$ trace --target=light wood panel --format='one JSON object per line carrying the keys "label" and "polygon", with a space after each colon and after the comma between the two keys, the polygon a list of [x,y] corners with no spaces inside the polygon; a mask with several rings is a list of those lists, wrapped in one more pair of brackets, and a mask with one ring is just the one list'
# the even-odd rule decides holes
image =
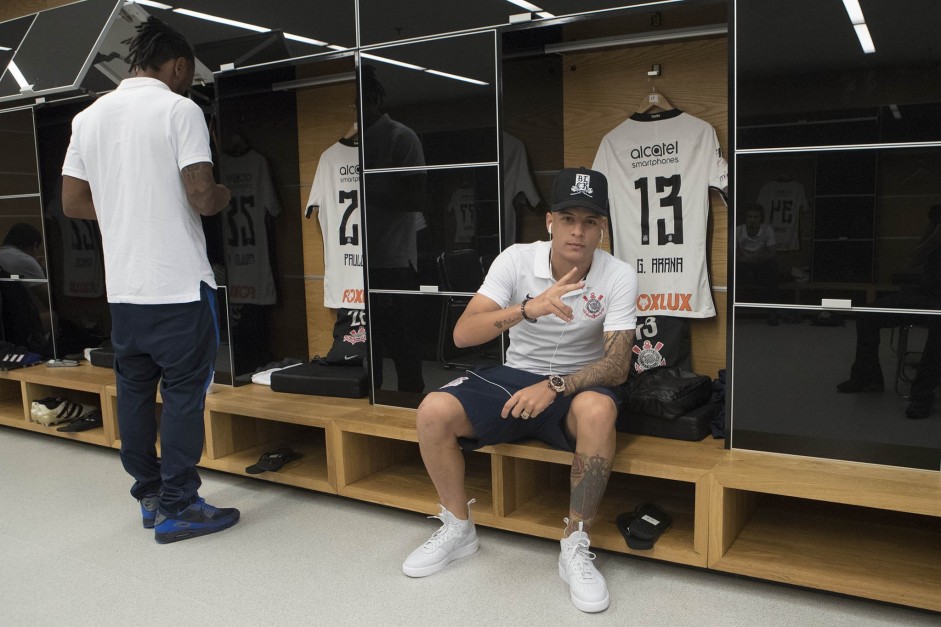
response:
{"label": "light wood panel", "polygon": [[75,2],[75,0],[4,0],[0,5],[0,22],[12,19],[40,11],[61,6]]}
{"label": "light wood panel", "polygon": [[[680,42],[565,55],[563,66],[565,150],[565,167],[590,166],[604,135],[627,119],[636,109],[653,85],[676,107],[708,122],[715,128],[724,152],[728,153],[728,42],[725,37]],[[713,291],[713,297],[716,302],[717,317],[709,320],[695,320],[691,322],[693,370],[714,377],[726,363],[726,293]],[[727,286],[728,234],[728,209],[717,193],[712,193],[708,233],[707,256],[712,287]],[[647,73],[653,64],[661,64],[662,75],[648,83]]]}
{"label": "light wood panel", "polygon": [[941,612],[941,521],[893,516],[882,517],[854,508],[817,510],[797,501],[772,503],[759,507],[725,554],[710,566],[715,569],[796,585],[804,586],[933,610]]}
{"label": "light wood panel", "polygon": [[[306,211],[306,203],[321,154],[340,139],[348,130],[357,116],[350,106],[355,100],[356,92],[354,83],[341,83],[301,89],[297,93],[298,138],[301,184],[299,192],[301,209]],[[335,312],[323,306],[323,277],[324,271],[323,236],[316,214],[312,214],[310,218],[302,220],[302,232],[307,320],[308,348],[311,356],[318,354],[324,355],[332,343],[332,330],[335,319]],[[300,67],[298,76],[303,77],[304,71]]]}

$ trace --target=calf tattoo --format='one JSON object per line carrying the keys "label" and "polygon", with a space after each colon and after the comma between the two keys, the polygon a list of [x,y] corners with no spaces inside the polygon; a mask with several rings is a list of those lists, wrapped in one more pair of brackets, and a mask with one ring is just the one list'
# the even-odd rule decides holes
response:
{"label": "calf tattoo", "polygon": [[569,532],[575,529],[579,521],[583,521],[585,532],[589,529],[592,521],[596,515],[612,469],[612,460],[599,456],[589,456],[585,454],[576,452],[573,459],[570,478],[571,492],[570,501]]}

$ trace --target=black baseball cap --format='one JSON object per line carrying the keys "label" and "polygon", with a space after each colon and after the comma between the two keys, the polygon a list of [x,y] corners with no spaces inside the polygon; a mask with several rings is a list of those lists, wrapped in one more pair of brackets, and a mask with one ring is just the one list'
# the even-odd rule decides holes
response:
{"label": "black baseball cap", "polygon": [[605,175],[600,172],[585,168],[567,168],[561,170],[554,181],[550,211],[554,212],[569,208],[581,207],[592,211],[606,218],[609,216],[608,185]]}

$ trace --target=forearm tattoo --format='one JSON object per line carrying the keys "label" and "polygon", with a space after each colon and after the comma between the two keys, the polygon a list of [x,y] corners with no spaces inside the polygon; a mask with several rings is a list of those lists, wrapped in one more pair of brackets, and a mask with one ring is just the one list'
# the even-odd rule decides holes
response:
{"label": "forearm tattoo", "polygon": [[630,356],[634,341],[634,330],[624,330],[604,333],[604,357],[597,362],[583,368],[575,373],[568,375],[566,383],[566,394],[570,395],[589,388],[599,386],[611,387],[622,384],[628,377],[630,365]]}
{"label": "forearm tattoo", "polygon": [[493,326],[497,329],[502,331],[513,326],[518,323],[522,320],[522,316],[518,314],[502,320],[498,320],[493,323]]}
{"label": "forearm tattoo", "polygon": [[597,514],[612,468],[612,460],[599,456],[589,456],[585,454],[576,452],[573,459],[570,478],[571,492],[570,499],[569,530],[577,528],[578,521],[584,521],[583,530],[588,531],[594,518]]}

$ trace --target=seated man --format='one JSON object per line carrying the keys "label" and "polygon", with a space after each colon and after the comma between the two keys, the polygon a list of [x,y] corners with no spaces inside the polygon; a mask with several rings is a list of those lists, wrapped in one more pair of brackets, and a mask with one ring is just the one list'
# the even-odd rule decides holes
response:
{"label": "seated man", "polygon": [[[858,315],[856,321],[857,342],[855,359],[852,365],[849,379],[837,385],[837,390],[842,393],[881,392],[884,387],[882,368],[879,361],[880,329],[915,323],[925,324],[929,331],[923,353],[910,391],[911,401],[906,410],[906,417],[913,419],[929,418],[934,406],[934,389],[941,380],[941,323],[937,316],[909,315],[902,312],[883,311]],[[929,223],[918,244],[910,253],[913,264],[923,268],[915,282],[897,292],[887,295],[866,306],[880,309],[925,310],[941,310],[941,204],[930,207],[928,214]]]}
{"label": "seated man", "polygon": [[601,173],[585,169],[564,169],[555,181],[550,212],[545,215],[550,241],[512,245],[495,259],[482,285],[455,326],[454,341],[460,347],[484,344],[509,329],[510,344],[505,365],[470,371],[427,396],[418,409],[417,424],[421,455],[440,499],[442,527],[406,558],[402,569],[407,576],[422,577],[438,572],[452,560],[475,553],[479,545],[464,487],[464,450],[534,437],[574,454],[570,478],[571,494],[558,569],[577,608],[588,613],[606,610],[609,600],[605,580],[593,565],[588,534],[610,475],[616,442],[617,397],[614,389],[627,379],[635,329],[636,273],[630,265],[597,248],[607,227],[608,208],[607,181]]}
{"label": "seated man", "polygon": [[[745,208],[745,223],[736,227],[736,285],[754,287],[760,292],[755,296],[756,302],[771,303],[777,301],[777,280],[776,243],[772,226],[764,222],[764,210],[760,204],[752,204]],[[773,312],[767,321],[772,325],[777,325],[777,317]]]}

